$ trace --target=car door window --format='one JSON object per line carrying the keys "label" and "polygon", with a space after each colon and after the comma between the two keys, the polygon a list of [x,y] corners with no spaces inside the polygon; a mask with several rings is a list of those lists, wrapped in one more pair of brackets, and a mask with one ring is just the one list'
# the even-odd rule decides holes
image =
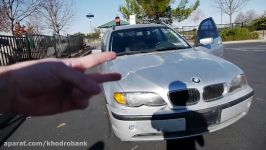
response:
{"label": "car door window", "polygon": [[216,25],[213,20],[212,18],[208,18],[204,20],[203,20],[199,26],[196,39],[195,44],[195,46],[198,46],[200,39],[208,38],[212,38],[214,39],[219,37],[219,35]]}

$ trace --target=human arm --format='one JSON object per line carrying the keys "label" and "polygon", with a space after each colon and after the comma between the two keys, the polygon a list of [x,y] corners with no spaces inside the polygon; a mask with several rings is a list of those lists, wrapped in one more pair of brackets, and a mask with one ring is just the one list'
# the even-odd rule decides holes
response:
{"label": "human arm", "polygon": [[96,66],[104,62],[112,60],[116,58],[116,53],[107,52],[106,53],[94,54],[81,58],[59,59],[48,59],[29,61],[1,68],[2,72],[0,70],[0,113],[13,113],[37,116],[44,115],[48,115],[79,109],[83,109],[87,107],[91,97],[101,92],[100,83],[119,80],[122,76],[117,73],[112,73],[102,74],[100,73],[84,74],[86,69]]}

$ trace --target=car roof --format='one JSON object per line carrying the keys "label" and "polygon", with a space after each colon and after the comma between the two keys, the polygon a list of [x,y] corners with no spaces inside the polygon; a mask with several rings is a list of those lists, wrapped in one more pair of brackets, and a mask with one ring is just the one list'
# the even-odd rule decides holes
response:
{"label": "car roof", "polygon": [[152,27],[167,27],[165,25],[157,24],[136,24],[134,25],[127,25],[119,26],[115,26],[115,29],[111,28],[108,30],[115,31],[129,29],[139,28]]}

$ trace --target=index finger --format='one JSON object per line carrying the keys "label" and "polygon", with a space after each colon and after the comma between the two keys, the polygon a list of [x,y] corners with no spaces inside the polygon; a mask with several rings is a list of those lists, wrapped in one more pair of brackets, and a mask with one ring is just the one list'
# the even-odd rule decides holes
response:
{"label": "index finger", "polygon": [[106,52],[102,53],[92,54],[84,57],[76,58],[64,59],[63,61],[67,66],[75,68],[82,69],[90,68],[103,63],[114,59],[116,58],[116,53],[112,52]]}

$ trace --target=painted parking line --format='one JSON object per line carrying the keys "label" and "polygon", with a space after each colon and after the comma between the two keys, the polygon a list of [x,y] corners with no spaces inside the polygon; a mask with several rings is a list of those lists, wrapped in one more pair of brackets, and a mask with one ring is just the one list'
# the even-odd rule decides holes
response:
{"label": "painted parking line", "polygon": [[266,47],[266,45],[256,45],[259,47]]}
{"label": "painted parking line", "polygon": [[227,50],[243,51],[244,52],[266,52],[266,49],[262,48],[224,48]]}

